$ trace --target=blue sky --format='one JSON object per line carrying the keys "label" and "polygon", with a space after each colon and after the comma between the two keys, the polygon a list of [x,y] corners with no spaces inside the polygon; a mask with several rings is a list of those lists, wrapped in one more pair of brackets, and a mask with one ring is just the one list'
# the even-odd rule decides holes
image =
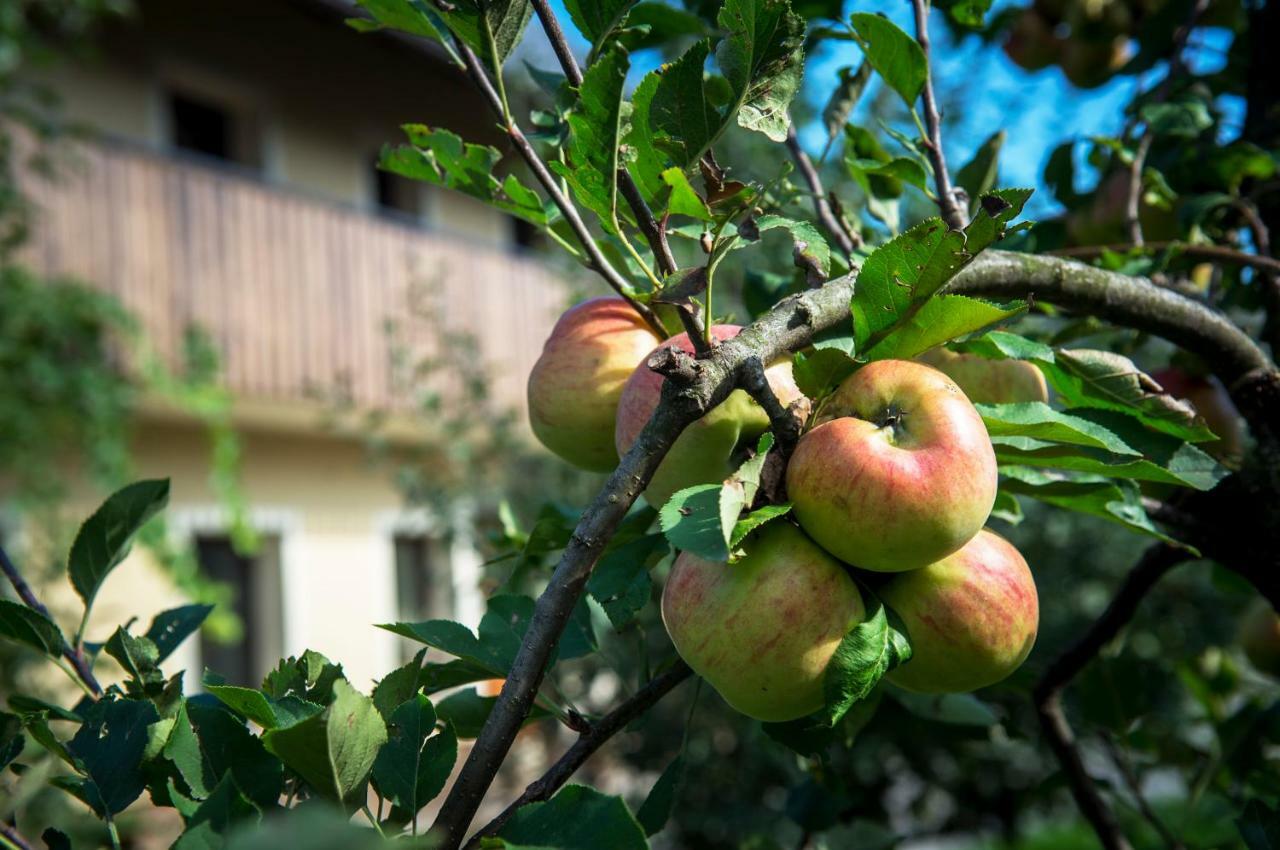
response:
{"label": "blue sky", "polygon": [[[968,161],[976,147],[999,128],[1008,132],[1001,160],[1001,186],[1030,186],[1037,189],[1028,210],[1031,217],[1044,216],[1056,208],[1041,179],[1043,164],[1055,146],[1068,138],[1068,131],[1079,137],[1117,134],[1124,120],[1122,110],[1139,84],[1145,86],[1164,73],[1159,66],[1144,78],[1116,77],[1100,88],[1085,91],[1071,86],[1056,66],[1030,74],[1012,63],[999,48],[984,47],[975,35],[952,41],[938,11],[934,13],[932,28],[935,78],[941,92],[958,88],[963,90],[959,125],[952,125],[943,143],[953,170]],[[837,78],[838,68],[860,62],[860,51],[852,43],[828,41],[811,56],[801,96],[819,112]],[[1198,71],[1221,66],[1230,37],[1223,31],[1208,30],[1197,33],[1189,59]],[[856,10],[883,13],[912,33],[911,6],[906,0],[855,0],[846,4],[846,13]],[[820,152],[826,139],[824,128],[815,123],[800,128],[802,141],[811,152]],[[551,0],[580,57],[589,47],[575,30],[560,0]],[[652,69],[659,60],[654,50],[634,57],[633,73],[638,76]],[[545,43],[532,49],[528,57],[532,63],[551,67],[555,61]],[[532,39],[543,38],[535,20],[529,31]],[[856,122],[870,99],[865,97],[861,108],[853,116]],[[1239,112],[1238,104],[1226,103],[1227,112]],[[997,0],[997,7],[1023,4]]]}

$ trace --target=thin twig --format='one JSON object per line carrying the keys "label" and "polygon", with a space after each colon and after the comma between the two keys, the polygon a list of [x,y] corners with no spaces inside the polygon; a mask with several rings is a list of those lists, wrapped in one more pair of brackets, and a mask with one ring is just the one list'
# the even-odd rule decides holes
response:
{"label": "thin twig", "polygon": [[928,136],[924,143],[934,169],[938,198],[938,204],[944,220],[951,229],[962,230],[967,224],[965,212],[957,201],[948,170],[942,145],[941,132],[941,121],[933,88],[928,27],[929,6],[927,0],[912,0],[916,30],[916,37],[925,57],[925,78],[922,95]]}
{"label": "thin twig", "polygon": [[766,368],[759,358],[748,358],[740,369],[740,382],[742,387],[763,409],[769,418],[775,438],[775,449],[784,462],[789,459],[792,452],[801,435],[802,423],[793,410],[783,405],[774,392],[768,380]]}
{"label": "thin twig", "polygon": [[[1267,319],[1264,335],[1273,353],[1280,352],[1280,261],[1276,261],[1275,270],[1264,273],[1264,281],[1263,300]],[[1270,233],[1255,204],[1248,200],[1238,201],[1236,205],[1244,217],[1252,237],[1257,255],[1273,261]]]}
{"label": "thin twig", "polygon": [[1137,243],[1114,243],[1102,245],[1074,246],[1046,251],[1050,255],[1082,259],[1093,259],[1102,256],[1106,252],[1126,253],[1139,248],[1148,253],[1154,253],[1171,250],[1188,257],[1254,268],[1266,271],[1280,272],[1280,260],[1260,254],[1251,254],[1225,246],[1188,243],[1174,240]]}
{"label": "thin twig", "polygon": [[1106,850],[1132,850],[1113,813],[1087,771],[1061,704],[1063,691],[1119,632],[1130,621],[1142,598],[1170,569],[1192,557],[1187,551],[1160,542],[1149,548],[1127,576],[1106,609],[1079,640],[1052,663],[1032,692],[1043,730],[1067,778],[1078,806]]}
{"label": "thin twig", "polygon": [[1115,742],[1109,733],[1103,731],[1101,738],[1113,762],[1119,770],[1139,812],[1161,836],[1169,850],[1184,850],[1183,844],[1151,807],[1142,790],[1141,783],[1125,750]]}
{"label": "thin twig", "polygon": [[[658,223],[630,173],[624,169],[619,169],[617,176],[618,187],[631,209],[664,275],[670,275],[678,269],[669,245],[665,231]],[[576,88],[582,85],[583,76],[558,20],[546,0],[530,0],[568,82]]]}
{"label": "thin twig", "polygon": [[[1138,246],[1145,244],[1140,218],[1140,207],[1145,163],[1153,143],[1154,138],[1149,126],[1144,128],[1129,167],[1125,217],[1129,239]],[[1153,95],[1151,103],[1160,103],[1167,99],[1176,78],[1184,68],[1183,53],[1187,40],[1197,21],[1209,6],[1209,0],[1195,0],[1186,20],[1173,35],[1168,72]]]}
{"label": "thin twig", "polygon": [[669,692],[692,675],[692,671],[681,660],[668,670],[650,681],[636,693],[584,731],[576,742],[540,777],[528,786],[520,796],[501,813],[471,837],[466,847],[478,847],[482,838],[495,835],[520,807],[530,803],[547,800],[599,749],[626,726],[647,711]]}
{"label": "thin twig", "polygon": [[1,820],[0,821],[0,838],[15,850],[32,850],[32,845],[13,827]]}
{"label": "thin twig", "polygon": [[604,257],[576,208],[561,191],[556,181],[514,120],[510,120],[504,110],[502,101],[474,53],[463,41],[454,38],[455,46],[474,85],[478,88],[493,111],[502,122],[509,139],[536,179],[559,209],[585,251],[591,268],[598,272],[615,291],[631,305],[660,336],[666,335],[660,322],[649,308],[630,295],[631,286]]}
{"label": "thin twig", "polygon": [[[30,608],[52,622],[56,622],[48,610],[38,599],[2,546],[0,546],[0,568],[22,601]],[[103,690],[90,669],[88,662],[79,646],[71,646],[64,637],[61,653],[68,662],[89,693],[96,698],[102,694]]]}
{"label": "thin twig", "polygon": [[863,243],[861,236],[854,230],[848,227],[835,213],[827,199],[821,179],[813,163],[800,144],[793,125],[788,132],[786,144],[803,178],[808,185],[813,198],[815,213],[826,229],[835,239],[846,259],[851,261],[855,249],[861,247]]}

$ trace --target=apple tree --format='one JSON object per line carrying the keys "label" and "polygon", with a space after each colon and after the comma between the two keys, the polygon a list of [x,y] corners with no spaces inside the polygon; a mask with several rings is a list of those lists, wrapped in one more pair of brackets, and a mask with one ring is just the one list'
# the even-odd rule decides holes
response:
{"label": "apple tree", "polygon": [[[823,0],[566,1],[569,19],[591,48],[581,63],[548,0],[362,0],[357,27],[438,42],[502,132],[502,150],[418,123],[381,154],[384,170],[470,195],[530,224],[608,288],[561,316],[528,380],[532,434],[567,464],[608,476],[583,509],[548,505],[528,529],[506,513],[493,567],[501,577],[477,632],[447,620],[383,625],[425,648],[365,695],[318,654],[288,659],[256,689],[204,675],[206,697],[187,699],[158,665],[207,611],[167,611],[142,635],[123,625],[100,646],[62,632],[6,557],[3,565],[23,601],[0,603],[0,634],[47,654],[87,691],[73,709],[12,697],[0,755],[22,758],[27,737],[66,765],[55,781],[109,824],[140,795],[180,811],[187,830],[175,846],[256,846],[289,841],[354,846],[415,838],[430,847],[644,847],[680,826],[682,801],[695,795],[686,751],[693,714],[671,713],[666,696],[693,679],[714,705],[792,777],[785,808],[802,846],[892,846],[896,839],[879,787],[904,770],[978,808],[961,828],[1058,812],[1069,795],[1100,846],[1273,846],[1280,832],[1275,746],[1279,740],[1280,574],[1280,263],[1272,254],[1280,131],[1274,84],[1259,81],[1275,9],[1188,2],[1037,3],[1025,10],[912,0],[909,24]],[[1118,137],[1067,141],[1047,155],[1046,181],[1065,213],[1039,225],[1023,217],[1032,190],[998,185],[1000,132],[958,166],[948,161],[930,28],[995,41],[1027,68],[1058,64],[1080,86],[1142,73]],[[1239,663],[1206,652],[1168,676],[1155,660],[1133,664],[1123,641],[1141,608],[1163,605],[1159,584],[1184,562],[1213,562],[1215,580],[1178,612],[1247,596],[1261,601],[1241,624]],[[70,576],[87,609],[135,530],[164,504],[164,482],[141,482],[113,496],[84,526],[69,559]],[[646,736],[683,741],[638,805],[570,781],[610,740],[649,715]],[[1042,539],[1076,515],[1096,551],[1121,538],[1146,546],[1082,621],[1061,613],[1086,565],[1055,557]],[[576,738],[542,776],[477,820],[522,728],[540,722],[565,726]],[[821,114],[841,173],[806,150],[793,119],[808,55],[831,46],[850,55]],[[1224,807],[1209,833],[1181,828],[1149,804],[1141,774],[1150,766],[1178,774],[1190,809],[1212,788]],[[546,36],[561,72],[540,71],[533,114],[516,114],[508,84],[512,54],[532,27]],[[631,692],[601,711],[580,711],[559,686],[565,669],[636,680]],[[1213,25],[1234,33],[1223,69],[1205,73],[1186,59],[1193,37]],[[902,121],[854,122],[856,102],[875,86]],[[123,666],[125,682],[102,689],[92,668],[103,653]],[[723,836],[714,846],[778,846],[776,831]],[[1109,662],[1131,679],[1090,701]],[[1183,691],[1170,721],[1153,701],[1172,687]],[[1246,104],[1244,127],[1230,128],[1224,97]],[[1086,153],[1096,190],[1079,191],[1078,154]],[[1002,798],[981,796],[987,773],[1004,778]],[[746,755],[724,768],[746,778],[757,768]],[[1095,737],[1115,758],[1099,770]],[[474,685],[502,678],[496,698]],[[7,843],[33,847],[6,825]],[[655,50],[669,60],[643,73]]]}

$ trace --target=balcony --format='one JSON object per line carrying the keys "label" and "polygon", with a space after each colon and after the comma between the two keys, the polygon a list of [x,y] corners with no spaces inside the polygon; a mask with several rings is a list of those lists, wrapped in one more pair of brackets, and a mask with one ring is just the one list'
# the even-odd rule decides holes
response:
{"label": "balcony", "polygon": [[[137,317],[151,346],[172,363],[178,360],[186,327],[200,325],[220,351],[224,382],[238,399],[293,404],[339,388],[358,409],[405,409],[409,403],[394,377],[388,321],[400,324],[399,340],[412,355],[430,357],[439,351],[441,328],[474,333],[493,377],[492,395],[504,406],[522,408],[524,378],[541,347],[549,321],[563,306],[567,292],[554,274],[534,259],[275,187],[237,170],[115,143],[79,145],[72,163],[56,181],[30,179],[26,188],[40,211],[22,259],[44,273],[68,275],[113,294]],[[411,300],[424,289],[431,292],[439,322],[406,320]]]}

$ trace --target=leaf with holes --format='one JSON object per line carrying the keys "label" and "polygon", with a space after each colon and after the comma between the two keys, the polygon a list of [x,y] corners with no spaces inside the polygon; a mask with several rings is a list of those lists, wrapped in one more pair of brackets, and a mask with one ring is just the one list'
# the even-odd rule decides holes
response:
{"label": "leaf with holes", "polygon": [[579,202],[595,212],[607,233],[617,234],[613,225],[617,209],[617,173],[619,166],[619,146],[623,133],[623,87],[630,64],[627,53],[614,46],[602,54],[585,72],[576,103],[568,115],[569,141],[567,151],[570,162],[550,161],[549,166],[568,182]]}
{"label": "leaf with holes", "polygon": [[717,62],[734,95],[729,114],[735,113],[740,127],[759,132],[776,142],[784,142],[790,125],[789,106],[799,88],[803,70],[805,21],[793,13],[787,0],[725,0],[717,19],[725,34],[716,51]]}
{"label": "leaf with holes", "polygon": [[157,710],[149,701],[104,698],[87,706],[82,713],[85,721],[67,746],[67,750],[78,762],[86,779],[82,797],[101,817],[117,814],[139,797],[145,786],[142,762],[148,739],[148,727],[160,720]]}

